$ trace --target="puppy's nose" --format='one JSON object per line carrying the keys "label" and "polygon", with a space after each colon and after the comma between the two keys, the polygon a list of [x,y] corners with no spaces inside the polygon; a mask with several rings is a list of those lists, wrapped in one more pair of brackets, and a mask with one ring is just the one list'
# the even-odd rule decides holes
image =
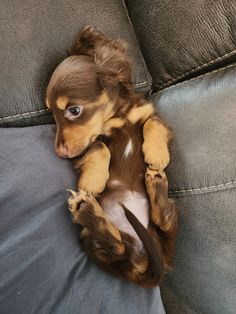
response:
{"label": "puppy's nose", "polygon": [[63,158],[67,158],[68,156],[68,149],[65,145],[61,144],[57,147],[56,148],[56,152],[59,157]]}

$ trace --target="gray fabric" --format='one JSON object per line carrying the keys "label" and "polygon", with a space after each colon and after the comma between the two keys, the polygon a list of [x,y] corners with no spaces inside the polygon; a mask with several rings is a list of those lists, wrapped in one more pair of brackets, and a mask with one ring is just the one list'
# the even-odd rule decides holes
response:
{"label": "gray fabric", "polygon": [[[176,266],[174,271],[168,278],[168,287],[177,297],[180,303],[185,303],[198,313],[211,314],[235,314],[236,302],[236,292],[235,288],[236,276],[236,209],[236,108],[235,104],[236,94],[236,64],[229,67],[173,86],[152,97],[160,114],[173,128],[175,135],[175,139],[171,147],[172,162],[168,168],[168,175],[170,182],[170,195],[176,198],[177,207],[179,211],[179,229],[176,253]],[[183,313],[176,310],[174,314]]]}
{"label": "gray fabric", "polygon": [[129,313],[146,314],[164,314],[163,306],[160,297],[159,288],[153,289],[144,289],[129,283],[124,282],[101,271],[89,260],[78,244],[78,225],[72,225],[67,208],[66,200],[68,196],[66,188],[75,188],[76,179],[70,161],[61,159],[56,156],[53,149],[55,132],[53,126],[34,126],[36,127],[0,129],[0,216],[0,314],[45,314],[49,313],[74,314],[92,314],[96,313],[113,314],[125,314]]}
{"label": "gray fabric", "polygon": [[[170,289],[178,298],[178,303],[184,303],[197,313],[208,314],[235,314],[236,296],[235,286],[236,278],[236,271],[235,267],[236,255],[235,245],[236,241],[235,231],[236,219],[235,207],[236,201],[235,189],[215,193],[198,195],[185,196],[177,199],[177,206],[180,212],[178,237],[175,262],[176,267],[174,273],[169,276],[167,285]],[[176,310],[172,312],[168,312],[169,303],[167,306],[167,313],[180,314],[184,313]]]}
{"label": "gray fabric", "polygon": [[[90,24],[112,37],[125,39],[129,46],[129,53],[134,61],[133,81],[137,91],[146,92],[150,91],[151,80],[142,57],[132,26],[129,20],[126,8],[121,0],[91,0],[83,1],[71,0],[67,1],[61,0],[24,0],[20,1],[16,0],[8,1],[0,1],[0,9],[1,13],[0,28],[1,37],[0,46],[1,73],[0,80],[0,125],[5,126],[31,125],[52,122],[51,116],[47,114],[44,102],[45,89],[53,70],[67,55],[67,51],[72,45],[79,30],[84,26]],[[41,117],[40,121],[35,117]]]}
{"label": "gray fabric", "polygon": [[192,1],[180,0],[176,1],[162,0],[126,0],[129,11],[140,45],[154,82],[154,89],[161,89],[184,79],[201,71],[207,72],[213,68],[236,60],[236,0],[212,0]]}
{"label": "gray fabric", "polygon": [[161,287],[161,294],[165,309],[167,314],[200,314],[199,310],[197,311],[195,311],[191,308],[189,306],[184,299],[180,300],[180,298],[176,296],[175,292],[172,291],[169,286],[165,285],[167,284],[165,282]]}

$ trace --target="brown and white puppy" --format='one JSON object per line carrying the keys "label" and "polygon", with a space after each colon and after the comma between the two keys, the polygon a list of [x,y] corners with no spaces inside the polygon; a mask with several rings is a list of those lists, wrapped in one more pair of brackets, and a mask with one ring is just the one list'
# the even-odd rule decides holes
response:
{"label": "brown and white puppy", "polygon": [[168,183],[164,170],[169,162],[168,144],[171,138],[171,132],[155,112],[152,104],[148,102],[140,95],[134,93],[131,81],[131,63],[126,53],[126,46],[118,40],[112,40],[90,27],[86,27],[80,33],[71,51],[71,55],[62,62],[54,72],[47,88],[46,99],[47,106],[53,113],[57,127],[55,147],[57,153],[60,157],[73,158],[75,168],[79,173],[78,192],[73,192],[68,201],[73,221],[82,226],[81,241],[91,257],[102,267],[109,272],[145,287],[151,287],[159,284],[164,272],[170,267],[175,243],[177,217],[174,202],[168,198]]}

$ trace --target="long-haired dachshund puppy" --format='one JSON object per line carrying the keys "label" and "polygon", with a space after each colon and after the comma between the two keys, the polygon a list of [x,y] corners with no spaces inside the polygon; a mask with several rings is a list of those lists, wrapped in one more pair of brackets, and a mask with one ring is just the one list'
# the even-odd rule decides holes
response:
{"label": "long-haired dachshund puppy", "polygon": [[170,269],[176,235],[177,214],[174,203],[168,196],[168,183],[164,170],[169,162],[168,144],[171,138],[171,131],[155,112],[152,104],[139,95],[134,93],[131,81],[131,62],[127,56],[125,44],[118,40],[112,40],[90,27],[86,27],[80,33],[68,57],[57,68],[52,76],[47,89],[46,98],[47,107],[52,111],[57,125],[57,131],[55,145],[56,153],[61,157],[73,159],[75,167],[79,174],[78,185],[78,192],[73,192],[68,201],[73,221],[82,226],[81,241],[88,253],[102,268],[113,274],[146,287],[152,287],[159,284],[165,271]]}

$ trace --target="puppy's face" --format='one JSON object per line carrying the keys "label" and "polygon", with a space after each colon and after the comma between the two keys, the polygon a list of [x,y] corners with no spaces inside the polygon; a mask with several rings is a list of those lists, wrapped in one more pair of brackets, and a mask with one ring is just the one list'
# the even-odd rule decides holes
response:
{"label": "puppy's face", "polygon": [[131,89],[131,64],[126,54],[126,49],[120,41],[107,39],[104,35],[90,27],[86,27],[80,33],[76,42],[71,51],[72,56],[65,59],[57,68],[53,74],[47,88],[46,97],[46,105],[52,112],[56,122],[57,128],[55,147],[57,154],[61,157],[67,157],[72,158],[80,155],[99,135],[103,134],[103,127],[105,122],[114,115],[117,110],[114,99],[121,97],[127,97]]}
{"label": "puppy's face", "polygon": [[113,105],[108,96],[97,80],[94,65],[88,57],[82,56],[71,56],[63,61],[55,71],[51,79],[47,90],[46,105],[52,112],[56,122],[57,130],[55,145],[56,153],[61,157],[67,157],[72,158],[81,154],[89,145],[95,141],[97,137],[103,133],[103,125],[113,114]]}

